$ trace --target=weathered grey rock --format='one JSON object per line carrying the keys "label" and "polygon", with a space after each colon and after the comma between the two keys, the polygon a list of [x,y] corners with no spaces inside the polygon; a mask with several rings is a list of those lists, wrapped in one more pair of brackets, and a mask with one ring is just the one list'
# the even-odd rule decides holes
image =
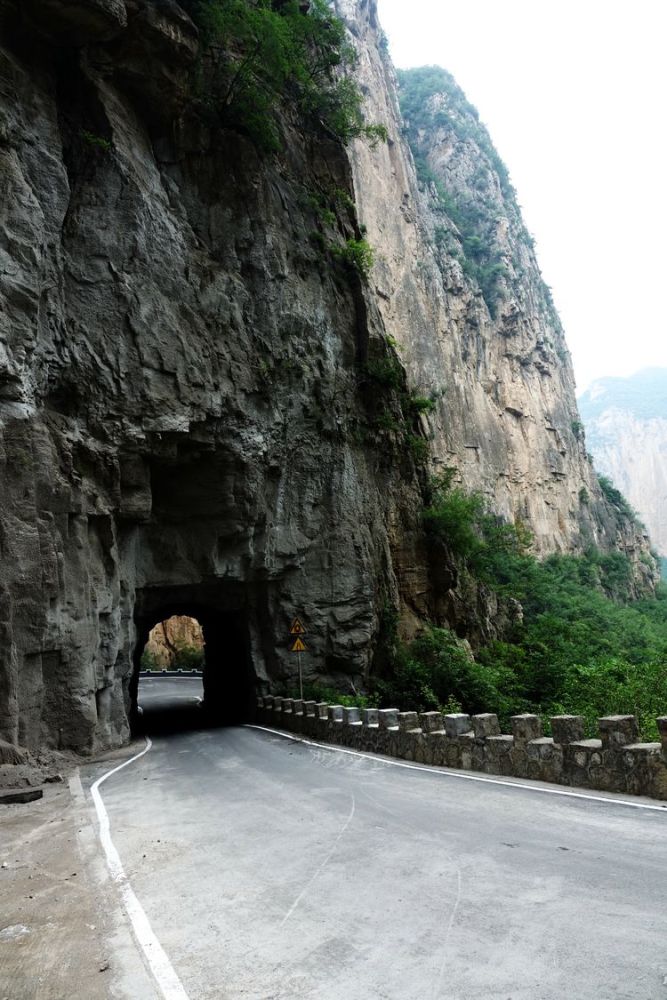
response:
{"label": "weathered grey rock", "polygon": [[424,733],[430,734],[443,731],[444,726],[442,713],[434,711],[424,712],[419,714],[419,723]]}
{"label": "weathered grey rock", "polygon": [[329,707],[327,703],[317,703],[316,707],[317,715],[318,720],[329,720]]}
{"label": "weathered grey rock", "polygon": [[491,736],[495,736],[500,735],[500,728],[497,715],[490,713],[484,713],[473,715],[471,720],[474,734],[477,739],[485,739]]}
{"label": "weathered grey rock", "polygon": [[330,722],[337,723],[342,723],[344,716],[344,710],[343,706],[338,705],[328,706],[328,718]]}
{"label": "weathered grey rock", "polygon": [[469,715],[462,713],[455,713],[453,714],[446,714],[443,719],[445,731],[448,737],[454,738],[471,732],[471,723]]}
{"label": "weathered grey rock", "polygon": [[346,725],[361,725],[360,709],[356,707],[344,707],[343,712],[343,720]]}
{"label": "weathered grey rock", "polygon": [[23,804],[38,800],[43,797],[43,789],[30,788],[29,789],[6,791],[0,791],[0,805]]}
{"label": "weathered grey rock", "polygon": [[639,733],[637,719],[630,715],[615,715],[601,718],[597,721],[603,748],[609,750],[619,750],[627,744],[636,743]]}
{"label": "weathered grey rock", "polygon": [[313,701],[304,701],[304,711],[306,716],[311,717],[315,717],[316,713],[317,703]]}
{"label": "weathered grey rock", "polygon": [[15,765],[25,764],[28,760],[28,754],[26,750],[0,739],[0,765],[10,764]]}
{"label": "weathered grey rock", "polygon": [[379,726],[379,713],[377,709],[364,709],[362,713],[362,719],[364,727],[375,727]]}
{"label": "weathered grey rock", "polygon": [[513,716],[511,720],[514,739],[517,745],[525,744],[530,741],[538,739],[542,737],[542,726],[540,718],[533,714],[521,714]]}
{"label": "weathered grey rock", "polygon": [[397,709],[382,709],[378,711],[378,720],[380,728],[385,730],[392,729],[398,729],[398,719],[399,713]]}
{"label": "weathered grey rock", "polygon": [[398,715],[398,724],[401,732],[410,732],[421,731],[419,724],[419,717],[417,712],[400,712]]}
{"label": "weathered grey rock", "polygon": [[582,716],[566,715],[552,717],[550,720],[553,738],[556,743],[563,745],[579,741],[584,739],[585,729],[585,721]]}

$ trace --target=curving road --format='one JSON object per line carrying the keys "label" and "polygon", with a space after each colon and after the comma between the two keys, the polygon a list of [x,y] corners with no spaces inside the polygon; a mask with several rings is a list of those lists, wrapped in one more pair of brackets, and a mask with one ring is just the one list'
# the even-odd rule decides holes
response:
{"label": "curving road", "polygon": [[[132,886],[189,1000],[413,1000],[612,1000],[667,1000],[667,810],[631,808],[610,796],[602,800],[545,794],[519,782],[515,787],[464,779],[446,771],[407,770],[380,758],[369,759],[303,744],[252,727],[184,732],[155,738],[151,751],[111,777],[101,787],[114,842]],[[168,680],[164,692],[175,703],[194,704],[196,682]],[[151,697],[143,690],[149,731]]]}

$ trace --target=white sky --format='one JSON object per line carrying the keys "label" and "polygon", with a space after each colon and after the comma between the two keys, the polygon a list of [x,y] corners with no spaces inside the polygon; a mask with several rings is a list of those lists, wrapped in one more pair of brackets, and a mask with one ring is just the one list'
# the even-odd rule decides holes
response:
{"label": "white sky", "polygon": [[565,326],[580,391],[593,379],[606,375],[627,375],[645,366],[667,366],[667,0],[408,0],[378,0],[381,22],[387,34],[394,63],[402,68],[436,63],[451,71],[483,119],[516,187],[527,226],[536,239],[540,264]]}

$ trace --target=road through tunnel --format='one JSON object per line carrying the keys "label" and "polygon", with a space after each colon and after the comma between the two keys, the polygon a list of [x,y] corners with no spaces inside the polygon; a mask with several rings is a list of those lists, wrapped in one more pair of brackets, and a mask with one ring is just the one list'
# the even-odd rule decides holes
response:
{"label": "road through tunnel", "polygon": [[[133,732],[146,731],[152,726],[163,732],[217,725],[234,725],[247,721],[253,715],[255,680],[252,664],[247,610],[239,596],[207,594],[203,587],[147,589],[138,593],[135,609],[136,641],[133,658],[134,667],[128,690],[131,728]],[[138,711],[142,663],[146,664],[145,652],[150,635],[154,627],[175,617],[191,619],[203,638],[203,661],[200,666],[203,673],[203,700],[196,704],[182,705],[179,711],[173,703],[169,710],[157,711],[152,707],[150,724]],[[177,673],[172,671],[168,673],[171,691],[177,686]]]}

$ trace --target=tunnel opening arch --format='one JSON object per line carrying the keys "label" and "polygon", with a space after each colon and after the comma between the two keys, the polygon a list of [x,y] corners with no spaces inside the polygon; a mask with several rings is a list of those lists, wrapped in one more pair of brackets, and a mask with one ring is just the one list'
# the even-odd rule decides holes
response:
{"label": "tunnel opening arch", "polygon": [[132,733],[140,732],[138,700],[142,654],[154,625],[176,616],[185,616],[196,620],[202,628],[204,646],[203,673],[203,702],[201,707],[202,725],[236,725],[253,720],[256,703],[257,680],[251,652],[250,610],[246,596],[240,588],[196,585],[149,587],[135,592],[134,625],[135,638],[132,656],[132,667],[127,690],[127,700],[130,725]]}

